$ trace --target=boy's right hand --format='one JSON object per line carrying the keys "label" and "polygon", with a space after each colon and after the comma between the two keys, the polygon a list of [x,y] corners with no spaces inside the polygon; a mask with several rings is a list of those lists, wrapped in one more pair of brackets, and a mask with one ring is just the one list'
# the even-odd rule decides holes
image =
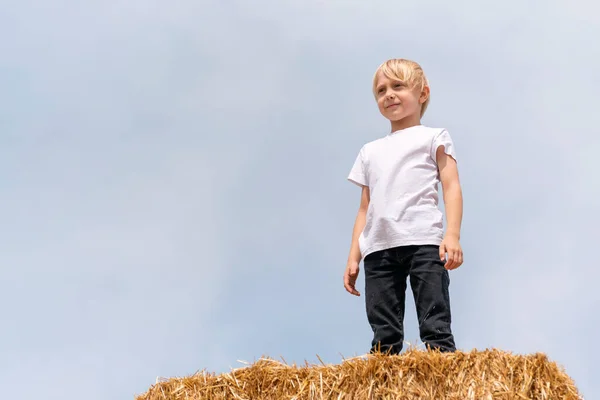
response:
{"label": "boy's right hand", "polygon": [[356,290],[355,285],[357,278],[359,274],[359,263],[354,261],[348,261],[344,276],[344,286],[347,291],[351,294],[356,296],[360,296],[360,293]]}

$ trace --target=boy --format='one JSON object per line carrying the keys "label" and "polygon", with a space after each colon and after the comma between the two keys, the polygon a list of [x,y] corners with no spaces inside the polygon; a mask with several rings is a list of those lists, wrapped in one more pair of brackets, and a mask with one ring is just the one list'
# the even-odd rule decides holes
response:
{"label": "boy", "polygon": [[[380,113],[391,122],[391,132],[383,137],[365,144],[361,149],[347,179],[362,188],[361,200],[354,226],[350,252],[344,277],[344,286],[350,294],[361,296],[355,287],[361,257],[365,267],[365,290],[367,318],[374,333],[370,353],[379,351],[397,355],[402,351],[404,336],[403,325],[405,306],[406,279],[409,275],[415,302],[421,339],[429,349],[450,352],[456,350],[451,324],[449,293],[449,271],[457,268],[463,263],[463,253],[459,243],[462,214],[462,193],[459,181],[453,142],[447,130],[427,127],[420,123],[429,102],[430,87],[422,69],[416,62],[403,59],[393,59],[385,62],[377,70],[373,79],[373,91]],[[442,183],[447,223],[447,231],[443,234],[443,218],[438,206],[438,182]]]}

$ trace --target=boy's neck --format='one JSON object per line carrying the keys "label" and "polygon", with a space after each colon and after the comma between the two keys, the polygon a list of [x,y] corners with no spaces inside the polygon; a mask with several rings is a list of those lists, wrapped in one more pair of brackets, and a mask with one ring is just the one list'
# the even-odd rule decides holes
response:
{"label": "boy's neck", "polygon": [[395,121],[391,121],[391,132],[393,132],[409,128],[415,126],[421,125],[420,117],[418,114],[414,116],[408,116],[400,120]]}

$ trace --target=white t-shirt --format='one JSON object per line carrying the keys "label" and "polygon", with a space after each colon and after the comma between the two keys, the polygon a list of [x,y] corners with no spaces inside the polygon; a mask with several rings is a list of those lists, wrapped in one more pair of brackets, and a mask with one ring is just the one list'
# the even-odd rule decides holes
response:
{"label": "white t-shirt", "polygon": [[442,128],[434,128],[418,125],[394,132],[366,144],[362,147],[347,179],[359,186],[368,186],[370,190],[370,202],[366,216],[366,224],[359,238],[359,245],[362,258],[376,251],[399,246],[432,244],[440,245],[443,238],[443,215],[438,206],[438,192],[439,174],[436,158],[436,153],[439,146],[444,146],[445,152],[456,159],[453,142],[447,130]]}

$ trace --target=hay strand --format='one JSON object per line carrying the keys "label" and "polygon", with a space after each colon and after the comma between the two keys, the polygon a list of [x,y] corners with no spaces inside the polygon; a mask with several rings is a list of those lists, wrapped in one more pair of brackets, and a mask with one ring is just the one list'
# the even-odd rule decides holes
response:
{"label": "hay strand", "polygon": [[580,396],[571,378],[555,363],[549,360],[545,354],[517,355],[494,349],[480,351],[445,353],[412,349],[408,349],[405,353],[395,356],[376,354],[348,359],[339,364],[327,365],[318,357],[320,364],[299,367],[264,357],[252,364],[219,375],[202,372],[188,377],[160,380],[145,393],[136,397],[136,400],[210,400],[233,399],[246,400],[279,399],[301,400],[308,399],[396,399],[403,400],[426,399],[468,400],[517,399],[548,399],[581,400]]}

